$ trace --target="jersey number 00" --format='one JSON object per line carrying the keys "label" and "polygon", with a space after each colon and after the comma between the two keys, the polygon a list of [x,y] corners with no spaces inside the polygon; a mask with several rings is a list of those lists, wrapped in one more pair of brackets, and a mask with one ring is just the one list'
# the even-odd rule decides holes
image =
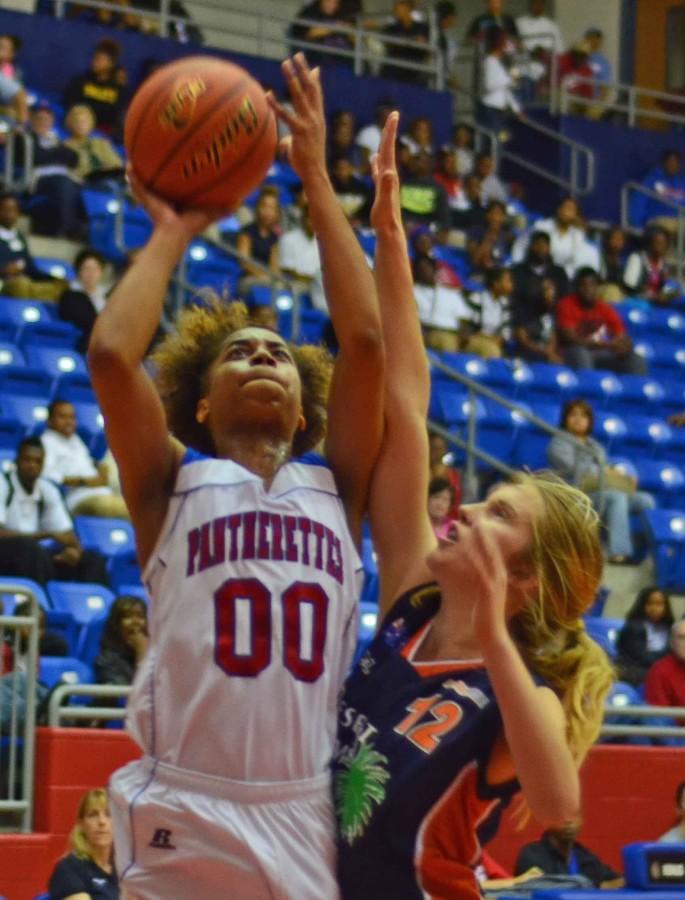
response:
{"label": "jersey number 00", "polygon": [[[215,660],[218,666],[230,676],[255,677],[270,665],[272,658],[272,594],[262,582],[253,578],[233,578],[224,582],[214,594],[216,635]],[[298,581],[290,585],[280,596],[280,611],[282,626],[282,664],[298,681],[315,682],[324,671],[324,651],[327,627],[328,597],[319,584]]]}

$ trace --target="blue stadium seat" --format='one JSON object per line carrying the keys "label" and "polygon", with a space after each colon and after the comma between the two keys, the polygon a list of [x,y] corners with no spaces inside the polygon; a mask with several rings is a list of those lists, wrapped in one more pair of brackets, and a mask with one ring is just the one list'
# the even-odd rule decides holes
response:
{"label": "blue stadium seat", "polygon": [[[633,415],[625,418],[626,431],[621,434],[615,434],[611,444],[611,451],[628,456],[658,457],[662,458],[668,455],[668,448],[671,442],[672,430],[661,417],[657,418],[646,415]],[[636,400],[636,407],[639,407]]]}
{"label": "blue stadium seat", "polygon": [[685,377],[685,348],[682,343],[676,343],[663,340],[652,347],[653,354],[649,362],[650,371],[658,378],[678,378],[682,382]]}
{"label": "blue stadium seat", "polygon": [[79,637],[77,657],[88,665],[92,666],[100,651],[100,645],[103,631],[108,617],[108,613],[102,613],[92,618],[83,628]]}
{"label": "blue stadium seat", "polygon": [[114,553],[110,558],[108,562],[108,571],[110,582],[115,592],[120,593],[122,589],[122,585],[142,585],[141,572],[135,549],[131,548]]}
{"label": "blue stadium seat", "polygon": [[48,610],[46,613],[46,629],[59,635],[66,641],[69,649],[68,656],[76,656],[78,648],[79,628],[72,614],[61,610]]}
{"label": "blue stadium seat", "polygon": [[28,345],[26,349],[26,358],[29,366],[41,368],[55,379],[65,374],[79,374],[87,376],[88,372],[84,357],[75,350],[42,346]]}
{"label": "blue stadium seat", "polygon": [[666,589],[685,589],[685,510],[676,510],[657,509],[645,511],[644,516],[647,523],[647,534],[651,547],[654,561],[657,586]]}
{"label": "blue stadium seat", "polygon": [[[543,468],[548,468],[547,448],[552,438],[551,434],[539,428],[533,424],[527,422],[517,430],[512,457],[512,461],[515,466],[525,467],[533,470]],[[553,426],[558,426],[560,412],[559,403],[539,403],[531,406],[531,412],[544,421]]]}
{"label": "blue stadium seat", "polygon": [[104,426],[104,419],[97,403],[72,400],[75,410],[79,431],[87,433],[90,437],[102,433]]}
{"label": "blue stadium seat", "polygon": [[22,395],[5,394],[0,387],[0,413],[5,417],[13,418],[20,422],[24,429],[33,432],[43,427],[48,415],[48,398]]}
{"label": "blue stadium seat", "polygon": [[90,379],[88,372],[73,371],[60,374],[55,380],[53,384],[53,396],[63,400],[67,400],[72,403],[85,403],[97,405],[97,400]]}
{"label": "blue stadium seat", "polygon": [[363,654],[375,635],[378,622],[378,609],[377,604],[360,601],[359,608],[359,617],[358,636],[353,665],[354,665]]}
{"label": "blue stadium seat", "polygon": [[18,327],[38,322],[54,322],[57,318],[57,313],[55,305],[32,300],[25,300],[0,296],[0,319],[12,323]]}
{"label": "blue stadium seat", "polygon": [[594,428],[593,433],[606,450],[611,450],[615,442],[624,437],[627,431],[627,427],[625,421],[615,413],[602,410],[594,410]]}
{"label": "blue stadium seat", "polygon": [[91,666],[79,659],[71,657],[50,657],[42,656],[39,661],[39,678],[50,690],[61,683],[68,684],[94,684],[94,679]]}
{"label": "blue stadium seat", "polygon": [[594,407],[599,407],[613,406],[619,400],[623,391],[622,382],[616,375],[608,371],[587,369],[576,371],[577,384],[576,395],[591,402]]}
{"label": "blue stadium seat", "polygon": [[[477,423],[477,446],[481,449],[500,459],[507,464],[513,464],[514,448],[519,440],[525,440],[524,432],[531,427],[526,419],[519,413],[486,398],[483,403],[486,413]],[[477,463],[481,467],[486,464]]]}
{"label": "blue stadium seat", "polygon": [[4,343],[14,343],[17,335],[21,327],[10,321],[0,318],[0,340]]}
{"label": "blue stadium seat", "polygon": [[431,384],[431,396],[429,410],[429,417],[446,425],[454,416],[458,421],[463,421],[463,412],[460,405],[468,399],[468,392],[464,386],[453,381],[442,380],[434,377]]}
{"label": "blue stadium seat", "polygon": [[41,398],[48,400],[52,394],[53,378],[41,368],[25,366],[9,366],[0,367],[0,399],[3,399],[5,394],[21,395]]}
{"label": "blue stadium seat", "polygon": [[26,360],[22,351],[17,345],[11,342],[0,340],[0,366],[20,366],[26,364]]}
{"label": "blue stadium seat", "polygon": [[68,323],[59,321],[45,321],[41,320],[34,323],[25,324],[19,333],[17,341],[20,346],[25,349],[32,346],[52,347],[62,349],[73,349],[81,334],[74,326]]}
{"label": "blue stadium seat", "polygon": [[128,520],[112,518],[84,516],[75,516],[74,525],[77,536],[85,548],[98,551],[108,558],[124,550],[131,550],[135,548],[135,541],[132,525]]}
{"label": "blue stadium seat", "polygon": [[0,448],[9,449],[14,453],[19,443],[25,435],[25,429],[21,422],[14,418],[2,416],[0,419]]}
{"label": "blue stadium seat", "polygon": [[612,409],[621,414],[631,414],[636,411],[640,411],[644,415],[659,415],[665,392],[660,382],[653,378],[636,375],[623,375],[620,380],[621,390],[618,396],[614,397],[612,401]]}
{"label": "blue stadium seat", "polygon": [[71,613],[79,627],[86,625],[94,618],[108,611],[110,606],[114,599],[114,595],[110,589],[98,584],[94,584],[58,581],[49,581],[47,588],[53,607],[57,610]]}
{"label": "blue stadium seat", "polygon": [[129,583],[131,584],[122,583],[117,590],[117,596],[130,596],[138,598],[142,600],[147,604],[150,602],[150,597],[145,586],[139,583]]}
{"label": "blue stadium seat", "polygon": [[526,385],[525,395],[529,403],[543,402],[548,403],[557,401],[563,402],[576,394],[578,381],[575,372],[568,367],[543,363],[532,363],[528,366],[533,379]]}
{"label": "blue stadium seat", "polygon": [[668,461],[648,459],[636,459],[634,466],[640,489],[652,493],[660,507],[677,509],[682,508],[685,503],[685,476],[682,469]]}
{"label": "blue stadium seat", "polygon": [[70,281],[75,278],[75,272],[72,264],[60,258],[42,257],[34,257],[34,261],[38,269],[45,273],[57,278],[66,279]]}
{"label": "blue stadium seat", "polygon": [[300,316],[300,328],[299,343],[306,344],[319,344],[322,340],[324,329],[329,320],[328,316],[325,312],[314,309],[302,309]]}
{"label": "blue stadium seat", "polygon": [[588,616],[584,620],[585,627],[588,635],[600,645],[611,658],[615,657],[617,653],[617,641],[619,633],[624,624],[624,619],[597,617],[592,617]]}
{"label": "blue stadium seat", "polygon": [[652,306],[649,311],[649,316],[647,324],[647,329],[650,334],[668,338],[672,338],[685,344],[685,315],[677,310]]}
{"label": "blue stadium seat", "polygon": [[[8,576],[0,576],[0,597],[6,614],[11,614],[16,604],[30,595],[31,591],[36,598],[38,603],[47,611],[51,608],[51,603],[43,588],[38,584],[30,579]],[[26,588],[26,593],[21,589]]]}
{"label": "blue stadium seat", "polygon": [[658,351],[657,348],[653,342],[644,337],[640,337],[633,345],[634,352],[644,360],[648,368],[650,370],[653,364],[658,355]]}

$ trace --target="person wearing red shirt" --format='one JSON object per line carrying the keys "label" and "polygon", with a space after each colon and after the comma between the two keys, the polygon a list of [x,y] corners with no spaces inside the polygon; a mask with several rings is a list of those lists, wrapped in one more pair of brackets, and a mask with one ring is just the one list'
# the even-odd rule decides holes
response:
{"label": "person wearing red shirt", "polygon": [[581,268],[576,274],[575,291],[559,301],[556,311],[556,321],[559,344],[566,364],[575,369],[609,369],[617,373],[645,375],[646,371],[645,361],[632,350],[632,343],[616,310],[609,304],[600,300],[598,293],[599,276],[592,268]]}
{"label": "person wearing red shirt", "polygon": [[652,665],[647,674],[645,684],[645,697],[649,705],[685,707],[685,620],[681,619],[672,625],[670,635],[670,652]]}
{"label": "person wearing red shirt", "polygon": [[594,73],[590,63],[590,56],[591,48],[587,40],[580,40],[566,53],[561,55],[558,60],[558,76],[560,84],[571,98],[578,98],[576,102],[570,102],[569,113],[577,115],[587,115],[589,106],[585,101],[591,101],[594,96],[594,86],[592,82],[584,79],[594,79]]}

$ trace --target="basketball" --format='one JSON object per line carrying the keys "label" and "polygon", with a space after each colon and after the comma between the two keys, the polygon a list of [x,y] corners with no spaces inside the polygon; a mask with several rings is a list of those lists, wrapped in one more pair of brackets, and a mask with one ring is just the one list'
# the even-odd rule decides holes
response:
{"label": "basketball", "polygon": [[233,209],[260,184],[273,161],[277,142],[276,120],[260,85],[244,69],[225,61],[207,56],[191,56],[159,68],[143,83],[130,104],[125,124],[125,147],[134,172],[146,188],[180,207],[220,208]]}

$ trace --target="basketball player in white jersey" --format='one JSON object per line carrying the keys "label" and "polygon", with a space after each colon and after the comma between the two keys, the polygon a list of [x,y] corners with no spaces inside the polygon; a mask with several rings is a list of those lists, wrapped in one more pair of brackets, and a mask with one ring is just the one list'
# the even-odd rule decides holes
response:
{"label": "basketball player in white jersey", "polygon": [[328,396],[327,461],[308,453],[323,434],[327,383],[320,350],[289,347],[275,332],[246,326],[241,307],[219,304],[186,312],[157,353],[159,394],[141,364],[155,332],[171,273],[189,243],[215,216],[207,211],[177,211],[130,180],[154,222],[154,231],[97,319],[89,350],[89,365],[136,533],[138,552],[151,595],[150,648],[136,678],[128,714],[129,730],[146,755],[113,775],[111,789],[117,860],[125,896],[139,900],[257,900],[261,898],[327,900],[338,896],[334,875],[334,829],[330,805],[328,767],[335,737],[336,700],[356,641],[357,553],[350,533],[359,534],[369,480],[382,434],[383,347],[373,279],[326,175],[324,115],[319,75],[299,56],[283,65],[295,112],[272,105],[291,127],[290,159],[304,185],[321,252],[325,290],[340,347]]}

